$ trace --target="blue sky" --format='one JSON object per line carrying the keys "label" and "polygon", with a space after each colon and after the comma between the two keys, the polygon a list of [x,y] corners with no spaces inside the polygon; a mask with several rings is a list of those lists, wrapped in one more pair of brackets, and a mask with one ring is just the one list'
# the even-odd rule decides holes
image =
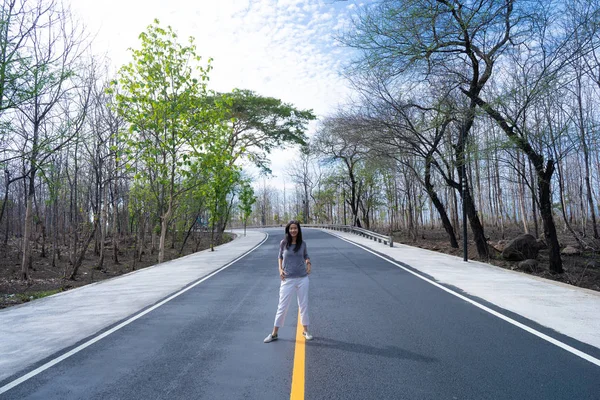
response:
{"label": "blue sky", "polygon": [[[302,108],[311,108],[321,117],[346,100],[349,92],[340,74],[343,63],[351,51],[336,44],[334,35],[349,24],[351,14],[370,0],[196,0],[71,0],[72,8],[95,37],[93,48],[96,54],[106,53],[114,69],[129,61],[128,47],[138,47],[138,35],[157,17],[163,25],[171,25],[182,38],[194,36],[199,54],[205,58],[214,57],[210,88],[220,91],[229,91],[234,88],[252,89],[262,95],[276,97]],[[272,167],[277,179],[272,181],[276,184],[283,177],[286,160],[290,159],[291,151],[276,151],[272,158]]]}

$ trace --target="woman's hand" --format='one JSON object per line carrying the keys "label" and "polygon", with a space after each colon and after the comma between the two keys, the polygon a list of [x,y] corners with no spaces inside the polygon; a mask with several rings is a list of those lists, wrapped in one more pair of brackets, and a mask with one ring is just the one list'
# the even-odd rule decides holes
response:
{"label": "woman's hand", "polygon": [[306,270],[307,274],[310,274],[311,272],[311,262],[309,261],[307,262],[306,263]]}
{"label": "woman's hand", "polygon": [[279,268],[279,272],[281,280],[284,281],[285,281],[285,273],[283,269],[281,268]]}

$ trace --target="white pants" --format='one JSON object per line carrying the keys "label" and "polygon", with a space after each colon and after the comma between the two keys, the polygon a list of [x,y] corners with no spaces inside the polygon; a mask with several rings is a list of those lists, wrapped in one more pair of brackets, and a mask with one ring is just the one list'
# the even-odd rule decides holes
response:
{"label": "white pants", "polygon": [[301,325],[309,326],[308,304],[309,276],[299,278],[287,278],[281,282],[279,296],[279,302],[274,324],[275,327],[283,327],[288,308],[294,291],[296,292],[301,319]]}

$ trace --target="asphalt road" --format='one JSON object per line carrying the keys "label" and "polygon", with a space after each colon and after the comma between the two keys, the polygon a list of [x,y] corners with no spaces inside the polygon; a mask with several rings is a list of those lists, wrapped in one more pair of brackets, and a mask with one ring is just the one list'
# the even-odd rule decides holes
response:
{"label": "asphalt road", "polygon": [[[306,343],[305,399],[600,399],[600,368],[490,314],[422,280],[358,247],[320,231],[307,229],[303,232],[313,264],[310,293],[311,331],[316,339]],[[281,233],[280,229],[269,231],[270,237],[263,245],[239,261],[195,287],[89,347],[1,395],[3,399],[288,399],[290,395],[296,342],[297,306],[293,302],[278,341],[264,345],[262,340],[271,331],[278,298],[277,251]]]}

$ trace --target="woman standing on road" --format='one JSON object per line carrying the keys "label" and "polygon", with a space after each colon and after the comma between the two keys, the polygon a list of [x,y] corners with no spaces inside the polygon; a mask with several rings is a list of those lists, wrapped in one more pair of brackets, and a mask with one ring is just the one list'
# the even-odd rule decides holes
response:
{"label": "woman standing on road", "polygon": [[293,292],[297,292],[298,305],[300,310],[301,322],[303,326],[303,335],[306,340],[312,340],[313,336],[308,331],[309,322],[308,307],[309,275],[311,271],[311,262],[308,255],[306,243],[302,239],[302,233],[299,221],[291,221],[286,225],[285,232],[285,237],[280,243],[278,259],[279,269],[279,273],[281,280],[279,295],[279,302],[272,333],[265,338],[263,342],[268,343],[278,338],[278,329],[284,325],[284,321]]}

